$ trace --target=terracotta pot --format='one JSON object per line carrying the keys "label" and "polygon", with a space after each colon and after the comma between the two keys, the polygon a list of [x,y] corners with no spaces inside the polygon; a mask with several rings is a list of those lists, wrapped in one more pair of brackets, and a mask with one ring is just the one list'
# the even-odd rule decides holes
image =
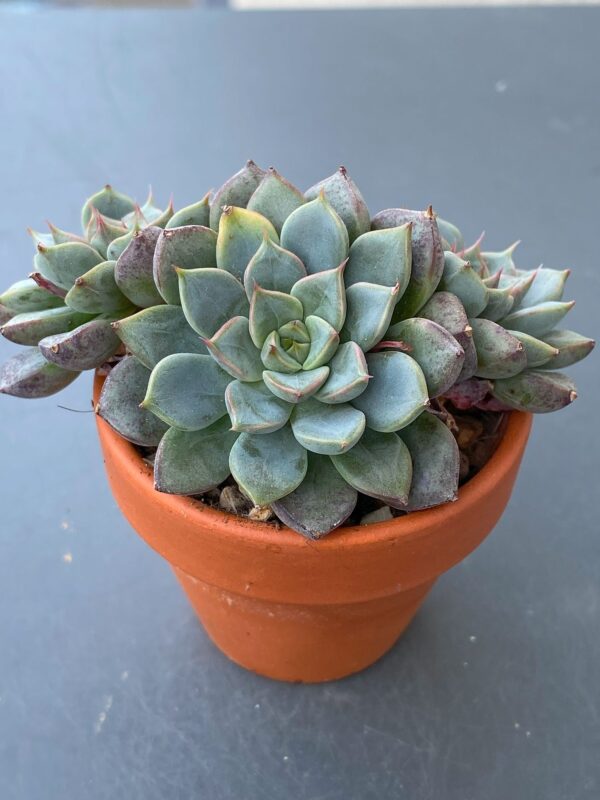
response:
{"label": "terracotta pot", "polygon": [[[346,527],[314,543],[287,528],[278,529],[214,509],[188,498],[158,493],[153,488],[152,472],[133,446],[97,417],[98,430],[110,485],[122,512],[140,536],[169,562],[212,641],[233,661],[264,676],[286,681],[319,682],[341,678],[369,666],[391,648],[412,619],[437,577],[468,555],[488,535],[500,517],[509,499],[531,427],[531,415],[512,411],[503,440],[487,465],[460,492],[457,502],[368,526]],[[97,376],[95,383],[96,399],[103,381]]]}

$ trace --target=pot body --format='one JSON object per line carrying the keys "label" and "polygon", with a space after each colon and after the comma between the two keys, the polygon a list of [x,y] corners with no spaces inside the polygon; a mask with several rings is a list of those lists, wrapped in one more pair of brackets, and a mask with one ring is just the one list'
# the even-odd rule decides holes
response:
{"label": "pot body", "polygon": [[[531,415],[512,411],[503,439],[489,463],[462,489],[456,502],[368,526],[345,527],[314,543],[291,530],[236,517],[188,498],[158,493],[153,488],[152,471],[134,447],[97,416],[98,430],[109,482],[118,505],[138,534],[169,562],[212,641],[233,661],[259,674],[286,681],[319,682],[341,678],[369,666],[391,648],[415,614],[437,577],[468,555],[491,531],[507,505],[531,427]],[[103,380],[97,376],[94,390],[97,398]]]}

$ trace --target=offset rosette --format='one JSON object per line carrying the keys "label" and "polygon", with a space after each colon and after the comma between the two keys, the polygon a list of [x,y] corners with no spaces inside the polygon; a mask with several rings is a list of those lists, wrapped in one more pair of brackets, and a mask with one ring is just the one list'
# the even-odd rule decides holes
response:
{"label": "offset rosette", "polygon": [[[207,226],[209,221],[208,197],[175,213],[171,203],[165,210],[155,207],[151,192],[143,207],[108,185],[85,202],[81,214],[83,235],[69,233],[49,223],[50,232],[46,234],[30,231],[36,245],[33,271],[29,277],[12,285],[0,297],[0,321],[2,334],[8,339],[27,348],[0,367],[0,392],[27,398],[44,397],[59,391],[73,381],[81,371],[97,368],[115,354],[122,344],[114,329],[115,323],[140,309],[162,304],[164,300],[154,281],[153,264],[156,245],[164,228],[177,229],[181,226]],[[176,345],[165,343],[170,353]]]}
{"label": "offset rosette", "polygon": [[462,374],[448,395],[461,409],[475,405],[490,410],[515,409],[538,413],[556,411],[571,403],[577,396],[576,387],[569,377],[558,371],[579,361],[589,354],[595,345],[593,340],[559,327],[567,313],[574,307],[574,301],[563,301],[564,287],[571,270],[559,270],[540,267],[532,270],[519,269],[515,264],[514,255],[518,242],[502,251],[494,252],[481,250],[481,239],[469,248],[464,248],[463,237],[455,226],[438,219],[446,249],[443,274],[439,287],[442,291],[434,295],[431,302],[437,300],[437,314],[440,319],[441,295],[450,293],[461,302],[466,314],[477,358],[470,371]]}
{"label": "offset rosette", "polygon": [[[432,414],[422,419],[430,398],[455,380],[463,365],[464,351],[453,336],[434,322],[424,319],[400,341],[388,336],[392,319],[411,281],[413,220],[382,230],[369,231],[359,194],[344,170],[321,184],[313,200],[307,198],[271,169],[245,201],[247,207],[226,205],[218,217],[218,233],[183,228],[172,238],[167,255],[159,240],[154,257],[154,278],[170,305],[142,311],[116,326],[132,360],[146,370],[146,389],[140,386],[128,420],[115,418],[122,408],[125,361],[107,379],[98,411],[122,433],[142,443],[150,414],[168,429],[160,441],[155,462],[156,489],[171,493],[200,494],[222,483],[230,474],[256,505],[271,507],[283,521],[308,536],[319,537],[343,522],[354,509],[359,491],[399,509],[426,507],[455,498],[458,479],[458,449],[449,429]],[[256,176],[254,166],[229,182],[216,196],[242,196]],[[161,335],[167,322],[179,339],[181,352],[165,355]],[[419,447],[440,456],[435,464],[419,455]],[[196,246],[190,250],[187,237],[195,236]],[[344,215],[328,199],[328,190]],[[190,264],[191,251],[199,260]]]}

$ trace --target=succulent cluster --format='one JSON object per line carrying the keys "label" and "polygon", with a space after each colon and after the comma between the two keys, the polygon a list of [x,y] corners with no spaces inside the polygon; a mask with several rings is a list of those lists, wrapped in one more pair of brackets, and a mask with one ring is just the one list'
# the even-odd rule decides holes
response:
{"label": "succulent cluster", "polygon": [[155,487],[162,492],[200,496],[232,477],[245,495],[306,536],[318,538],[341,524],[353,512],[359,493],[376,498],[392,508],[413,511],[456,499],[460,458],[456,441],[440,413],[440,398],[450,399],[457,408],[557,410],[577,396],[571,380],[555,371],[584,357],[595,343],[574,333],[555,329],[572,305],[561,300],[568,271],[516,269],[512,247],[500,253],[482,252],[480,242],[466,249],[459,229],[427,210],[388,209],[371,218],[362,195],[344,168],[302,193],[273,169],[264,171],[250,161],[214,194],[180,211],[155,209],[151,199],[141,208],[108,186],[83,205],[84,238],[51,228],[50,238],[33,233],[38,246],[33,275],[0,295],[3,335],[30,348],[0,368],[0,391],[26,397],[45,396],[67,385],[81,370],[94,368],[125,348],[106,380],[96,411],[123,436],[138,445],[155,447]]}

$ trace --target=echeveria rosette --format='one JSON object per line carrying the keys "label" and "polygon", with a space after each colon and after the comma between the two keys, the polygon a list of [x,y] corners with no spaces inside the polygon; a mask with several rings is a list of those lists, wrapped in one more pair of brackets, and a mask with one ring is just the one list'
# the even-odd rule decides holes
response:
{"label": "echeveria rosette", "polygon": [[445,324],[447,308],[458,300],[463,305],[477,358],[470,373],[463,373],[447,395],[457,406],[464,409],[474,406],[489,410],[515,409],[537,413],[556,411],[570,404],[577,397],[576,384],[560,370],[579,361],[589,354],[595,345],[594,341],[575,332],[558,327],[575,302],[563,300],[564,287],[571,271],[540,267],[532,270],[518,269],[513,258],[518,242],[499,252],[481,251],[481,239],[469,248],[464,247],[463,237],[455,226],[438,219],[446,250],[443,275],[437,292],[428,305],[436,305],[434,317]]}
{"label": "echeveria rosette", "polygon": [[[424,318],[416,331],[407,334],[413,345],[385,338],[396,310],[411,281],[413,221],[379,231],[368,231],[368,213],[359,207],[358,194],[345,171],[333,177],[351,188],[345,199],[338,185],[334,196],[347,218],[343,219],[327,198],[327,182],[320,185],[315,198],[307,200],[272,170],[264,176],[258,199],[246,198],[246,207],[226,205],[219,217],[217,240],[209,229],[188,231],[202,246],[190,249],[188,238],[173,237],[168,258],[156,247],[154,265],[155,280],[172,304],[142,311],[118,324],[117,332],[144,371],[147,388],[126,424],[126,436],[140,442],[139,424],[147,425],[149,411],[167,427],[154,460],[156,489],[179,494],[201,494],[223,482],[230,474],[256,505],[269,505],[283,521],[307,536],[318,538],[342,523],[354,509],[359,491],[402,510],[426,507],[455,498],[458,479],[458,449],[449,429],[432,414],[421,420],[432,395],[455,382],[465,355],[455,339],[437,324]],[[161,335],[167,324],[194,347],[182,345],[178,353],[163,356]],[[99,411],[112,423],[113,395],[121,376],[113,374],[107,379]],[[430,463],[418,453],[420,448],[440,456]],[[282,196],[292,210],[281,220]],[[193,251],[198,258],[195,264],[181,262]]]}
{"label": "echeveria rosette", "polygon": [[81,214],[83,235],[69,233],[48,222],[49,234],[29,230],[36,246],[33,269],[29,277],[14,284],[0,295],[0,321],[3,336],[26,348],[0,367],[0,392],[26,398],[44,397],[59,391],[73,381],[81,371],[97,368],[116,353],[122,344],[113,327],[116,322],[140,309],[165,303],[153,279],[153,260],[157,242],[164,228],[175,229],[180,226],[209,225],[208,197],[175,213],[171,202],[165,210],[155,207],[151,193],[141,208],[130,198],[108,185],[84,202]]}

